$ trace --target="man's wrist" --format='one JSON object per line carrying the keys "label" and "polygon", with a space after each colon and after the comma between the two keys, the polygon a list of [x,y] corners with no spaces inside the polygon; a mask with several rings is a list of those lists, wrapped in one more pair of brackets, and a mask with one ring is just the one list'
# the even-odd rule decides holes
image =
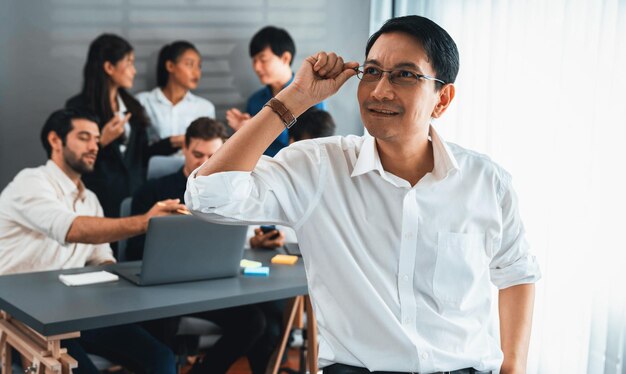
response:
{"label": "man's wrist", "polygon": [[296,87],[292,84],[284,89],[276,95],[276,99],[277,99],[297,118],[309,108],[316,103],[310,103],[310,99],[307,94],[302,91]]}
{"label": "man's wrist", "polygon": [[137,219],[134,226],[133,224],[133,232],[134,230],[133,236],[135,235],[139,235],[143,234],[147,232],[150,215],[147,213],[143,214],[132,217]]}

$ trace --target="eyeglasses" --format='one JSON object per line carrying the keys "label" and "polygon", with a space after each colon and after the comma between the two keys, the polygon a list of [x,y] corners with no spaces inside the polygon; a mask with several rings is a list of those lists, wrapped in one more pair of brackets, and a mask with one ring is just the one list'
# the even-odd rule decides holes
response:
{"label": "eyeglasses", "polygon": [[431,76],[415,73],[411,71],[399,69],[393,70],[383,70],[377,67],[371,66],[362,66],[353,69],[357,72],[357,76],[361,81],[369,83],[379,81],[382,77],[384,73],[388,73],[390,83],[402,86],[411,86],[416,84],[420,79],[431,80],[438,82],[444,85],[447,84],[443,81]]}

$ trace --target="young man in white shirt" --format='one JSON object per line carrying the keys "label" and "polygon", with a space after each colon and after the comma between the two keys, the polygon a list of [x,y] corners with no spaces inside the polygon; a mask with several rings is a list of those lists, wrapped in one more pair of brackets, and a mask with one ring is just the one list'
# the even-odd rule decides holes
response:
{"label": "young man in white shirt", "polygon": [[[145,214],[126,218],[104,218],[102,209],[95,194],[85,188],[81,180],[81,175],[92,171],[97,157],[100,132],[95,118],[91,114],[72,109],[55,111],[48,119],[41,132],[41,141],[50,159],[44,166],[22,170],[0,194],[0,274],[7,274],[72,268],[113,263],[115,259],[108,243],[145,232],[150,218],[156,216],[171,214],[184,207],[178,200],[161,201]],[[70,354],[80,363],[75,373],[99,373],[84,351],[106,357],[125,366],[133,371],[172,374],[176,372],[174,356],[170,350],[137,325],[125,325],[84,331],[79,339],[64,342]]]}
{"label": "young man in white shirt", "polygon": [[[368,41],[364,66],[323,52],[306,59],[292,83],[240,130],[213,157],[189,177],[186,202],[195,214],[210,220],[232,222],[266,222],[291,226],[296,230],[307,271],[309,289],[320,331],[319,360],[326,374],[366,373],[370,371],[428,373],[438,372],[467,373],[487,372],[524,373],[530,334],[535,282],[541,277],[536,261],[529,251],[509,174],[487,157],[443,141],[431,125],[431,118],[441,117],[454,99],[459,60],[456,44],[444,29],[424,17],[410,16],[388,20]],[[359,74],[358,96],[363,124],[371,135],[340,137],[298,142],[282,151],[273,159],[259,157],[270,142],[309,107],[335,93],[347,79]],[[491,312],[493,284],[499,289],[500,341],[490,328],[495,320]]]}

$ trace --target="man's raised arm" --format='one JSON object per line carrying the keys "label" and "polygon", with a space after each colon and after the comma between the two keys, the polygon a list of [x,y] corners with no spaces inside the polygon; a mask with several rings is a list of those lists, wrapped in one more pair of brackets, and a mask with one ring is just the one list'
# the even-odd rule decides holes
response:
{"label": "man's raised arm", "polygon": [[[306,58],[301,67],[296,74],[293,83],[281,91],[276,97],[296,118],[310,107],[332,95],[352,76],[356,74],[354,68],[359,67],[357,62],[344,63],[342,58],[333,53],[320,52],[316,55]],[[197,176],[206,176],[214,173],[228,171],[251,171],[267,148],[285,128],[284,124],[278,114],[266,106],[244,126],[231,137],[198,171]]]}

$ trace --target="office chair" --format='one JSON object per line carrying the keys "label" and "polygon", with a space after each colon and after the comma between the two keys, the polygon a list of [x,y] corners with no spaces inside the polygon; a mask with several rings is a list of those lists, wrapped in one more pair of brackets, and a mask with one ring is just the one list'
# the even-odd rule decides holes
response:
{"label": "office chair", "polygon": [[[127,217],[131,215],[132,197],[127,197],[121,202],[120,209],[120,217]],[[122,262],[126,261],[126,255],[127,239],[123,239],[118,241],[117,250],[117,261]]]}
{"label": "office chair", "polygon": [[147,177],[148,180],[158,178],[175,172],[182,168],[184,164],[184,157],[176,155],[171,156],[152,156],[149,160],[148,164]]}

